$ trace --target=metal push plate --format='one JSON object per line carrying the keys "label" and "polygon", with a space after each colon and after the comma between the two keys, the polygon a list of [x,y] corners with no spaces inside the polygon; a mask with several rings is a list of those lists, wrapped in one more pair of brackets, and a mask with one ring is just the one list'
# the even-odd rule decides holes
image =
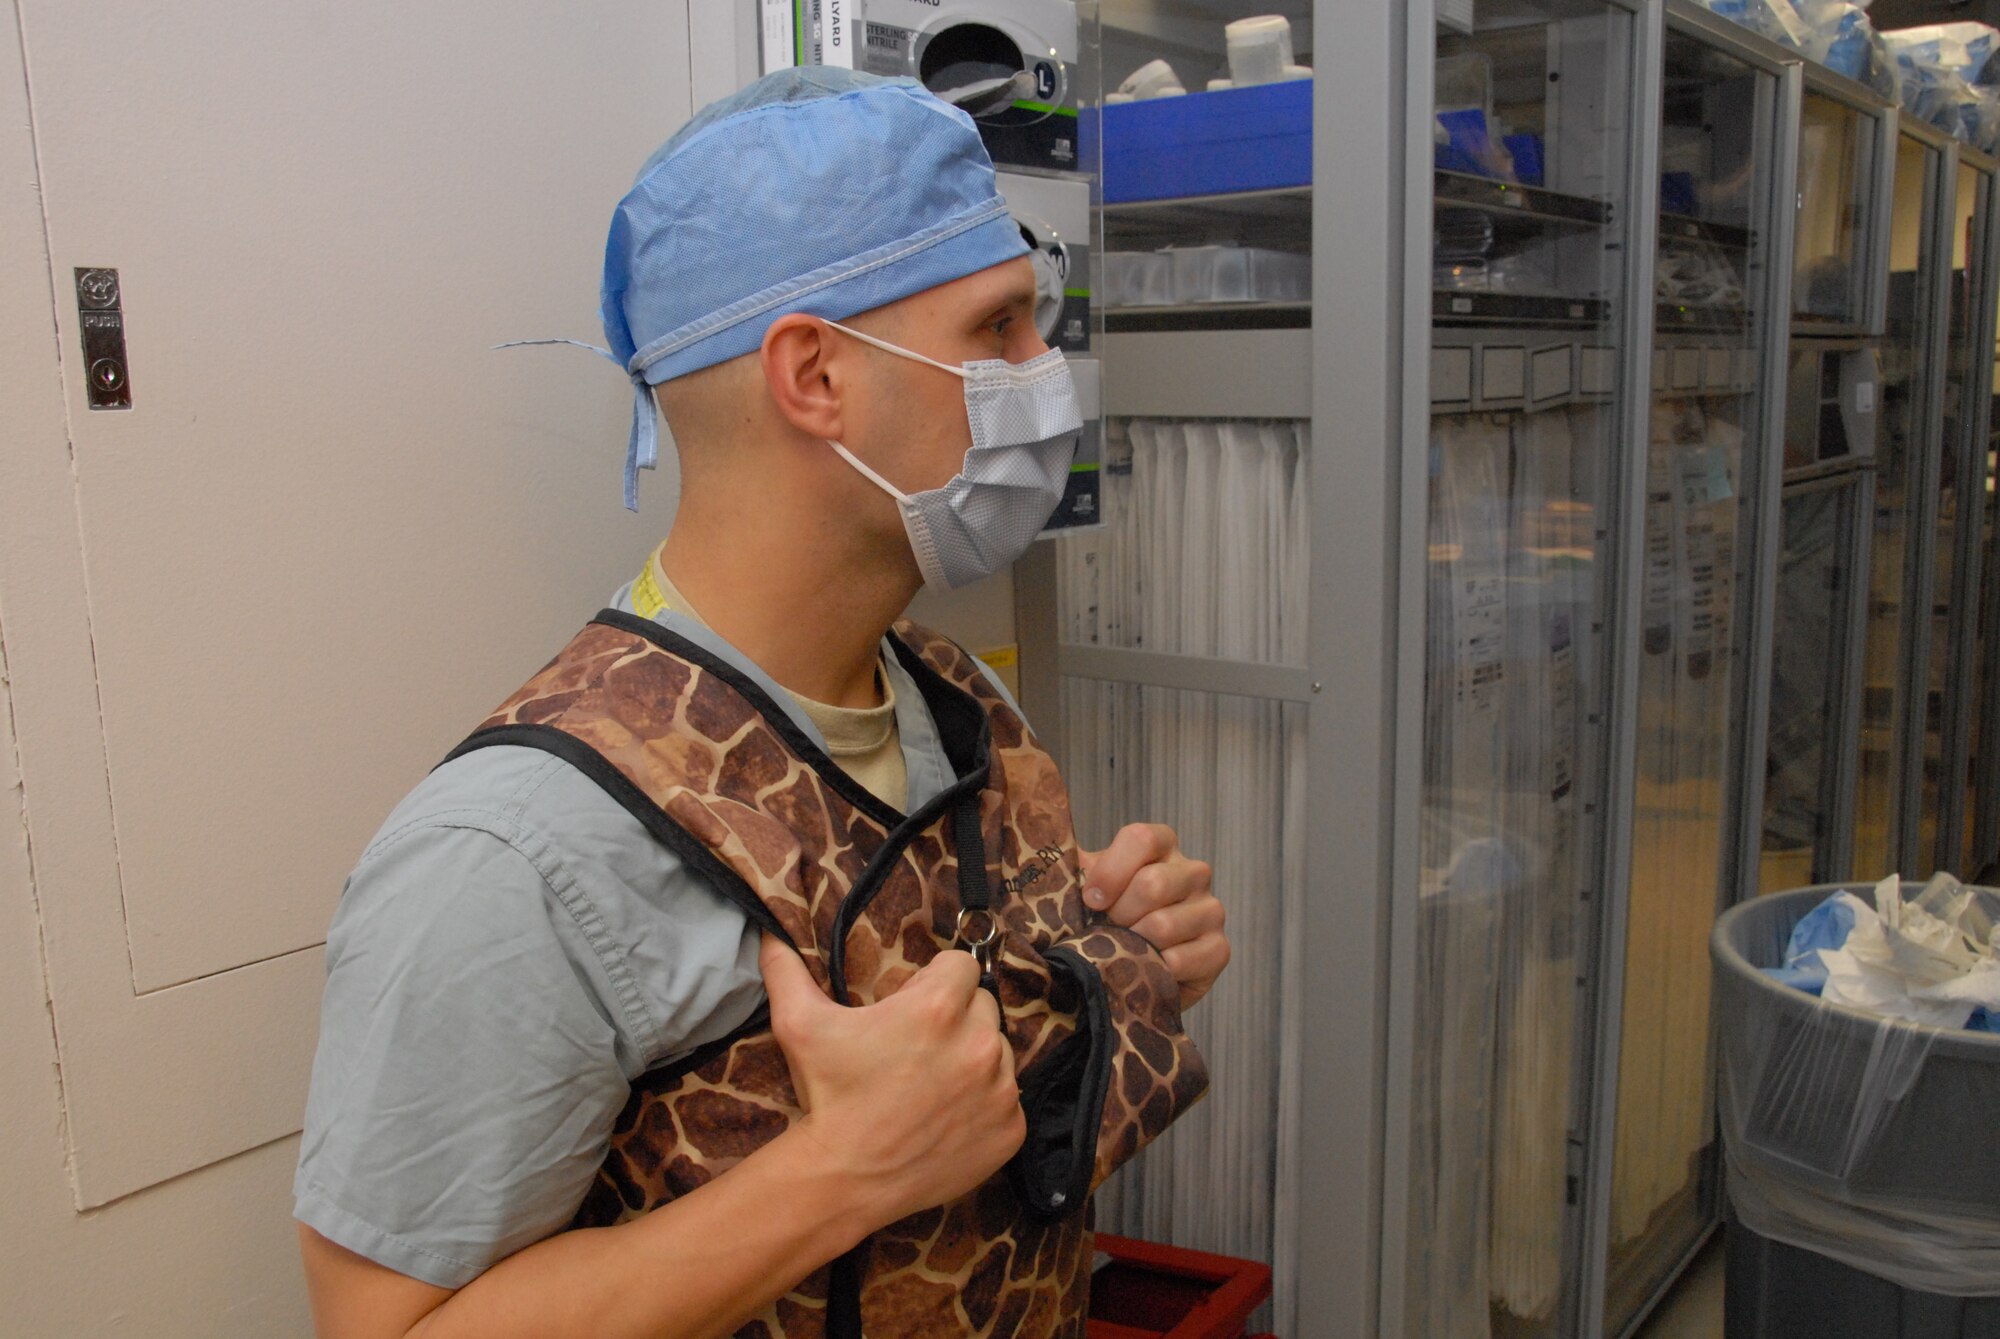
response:
{"label": "metal push plate", "polygon": [[74,271],[89,409],[129,409],[132,405],[124,333],[119,279],[116,269],[96,267],[76,267]]}

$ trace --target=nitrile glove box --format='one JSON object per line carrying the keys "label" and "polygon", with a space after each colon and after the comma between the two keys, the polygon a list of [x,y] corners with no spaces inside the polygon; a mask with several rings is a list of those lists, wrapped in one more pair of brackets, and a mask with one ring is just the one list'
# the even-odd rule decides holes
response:
{"label": "nitrile glove box", "polygon": [[[1311,182],[1312,79],[1301,79],[1250,87],[1109,105],[1103,108],[1103,199],[1106,204],[1306,186]],[[1086,155],[1093,149],[1094,117],[1088,113],[1079,119]]]}

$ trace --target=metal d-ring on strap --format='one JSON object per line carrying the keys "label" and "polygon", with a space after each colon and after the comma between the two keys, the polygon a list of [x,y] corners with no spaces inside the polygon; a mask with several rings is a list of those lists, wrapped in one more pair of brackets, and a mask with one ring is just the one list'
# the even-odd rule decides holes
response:
{"label": "metal d-ring on strap", "polygon": [[991,975],[1004,929],[1000,918],[993,910],[984,853],[979,792],[974,789],[961,798],[954,809],[953,822],[961,906],[954,931],[954,946],[971,951],[985,977]]}
{"label": "metal d-ring on strap", "polygon": [[984,976],[991,973],[1003,932],[1000,919],[989,910],[965,908],[959,912],[955,934],[955,946],[971,951]]}

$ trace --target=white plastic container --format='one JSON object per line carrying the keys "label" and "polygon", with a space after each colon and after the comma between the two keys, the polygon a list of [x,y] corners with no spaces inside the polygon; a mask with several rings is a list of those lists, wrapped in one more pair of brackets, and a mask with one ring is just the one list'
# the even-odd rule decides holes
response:
{"label": "white plastic container", "polygon": [[1309,255],[1256,248],[1215,245],[1174,249],[1168,253],[1172,261],[1171,301],[1178,304],[1307,301],[1310,296],[1310,259]]}
{"label": "white plastic container", "polygon": [[1186,91],[1179,78],[1168,62],[1157,59],[1137,68],[1120,86],[1116,94],[1125,96],[1125,100],[1146,100],[1159,97],[1184,95]]}
{"label": "white plastic container", "polygon": [[1224,28],[1230,77],[1235,88],[1280,81],[1286,78],[1288,67],[1295,68],[1289,20],[1281,16],[1269,15],[1247,18],[1230,23]]}

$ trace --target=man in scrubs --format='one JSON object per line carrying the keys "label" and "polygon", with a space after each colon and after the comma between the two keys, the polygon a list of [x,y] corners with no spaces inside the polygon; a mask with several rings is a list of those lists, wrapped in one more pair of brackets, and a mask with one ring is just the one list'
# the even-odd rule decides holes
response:
{"label": "man in scrubs", "polygon": [[[1021,1144],[1022,1112],[992,1003],[971,955],[947,950],[881,1004],[848,1009],[827,998],[802,964],[574,766],[518,745],[465,753],[426,776],[389,817],[348,880],[330,935],[322,1028],[295,1191],[303,1258],[321,1339],[694,1336],[725,1333],[886,1223],[961,1195],[993,1174]],[[965,365],[1049,357],[1033,323],[1034,277],[970,121],[905,83],[817,69],[777,74],[703,112],[649,161],[612,222],[602,306],[610,352],[636,386],[626,488],[655,455],[657,405],[679,456],[682,498],[669,535],[611,602],[692,642],[758,686],[861,787],[908,813],[952,779],[929,708],[884,637],[921,585],[959,586],[1009,561],[1048,517],[1049,448],[969,420]],[[738,1030],[765,1001],[808,1115],[722,1177],[618,1227],[565,1231],[600,1164],[633,1080]],[[1158,947],[1188,1006],[1205,994],[1229,958],[1221,902],[1167,827],[1133,824],[1085,861],[1086,903]]]}

